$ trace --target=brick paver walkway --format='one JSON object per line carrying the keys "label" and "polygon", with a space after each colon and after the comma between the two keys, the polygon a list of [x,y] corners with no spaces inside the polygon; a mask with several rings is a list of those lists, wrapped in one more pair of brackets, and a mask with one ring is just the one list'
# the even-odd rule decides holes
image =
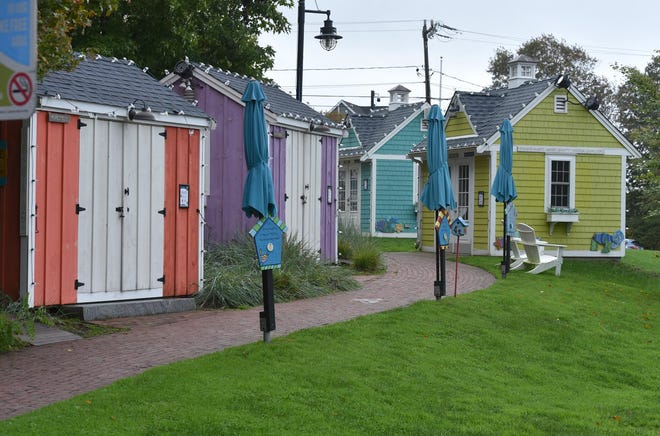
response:
{"label": "brick paver walkway", "polygon": [[[0,355],[0,420],[31,411],[49,404],[108,385],[115,381],[140,373],[153,367],[218,351],[224,348],[263,340],[263,334],[259,329],[258,313],[264,309],[257,307],[247,310],[212,310],[106,320],[105,324],[131,328],[128,332],[72,341],[29,347],[18,351]],[[273,338],[306,328],[334,323],[364,315],[407,305],[420,300],[433,300],[433,283],[435,276],[435,259],[433,253],[385,253],[389,271],[384,275],[359,277],[364,286],[360,290],[275,305],[277,331],[270,333]],[[482,270],[464,265],[459,265],[458,293],[464,293],[490,286],[496,278]],[[454,295],[454,259],[446,261],[447,295]]]}

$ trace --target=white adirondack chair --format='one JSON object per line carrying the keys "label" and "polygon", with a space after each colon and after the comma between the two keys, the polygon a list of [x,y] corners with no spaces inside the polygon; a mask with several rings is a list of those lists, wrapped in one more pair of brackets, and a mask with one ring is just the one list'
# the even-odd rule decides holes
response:
{"label": "white adirondack chair", "polygon": [[518,237],[511,237],[511,259],[510,270],[515,270],[520,269],[524,266],[524,262],[527,258],[526,253],[520,248],[522,245],[522,240]]}
{"label": "white adirondack chair", "polygon": [[[516,267],[520,267],[523,264],[531,265],[534,267],[528,272],[532,274],[537,274],[555,267],[555,275],[559,276],[561,272],[561,267],[563,260],[563,249],[567,247],[565,245],[553,244],[543,241],[537,239],[533,228],[523,223],[518,223],[517,228],[520,238],[520,244],[523,246],[525,254],[519,257],[522,263]],[[552,254],[548,254],[545,250],[549,248],[553,248],[557,250]]]}

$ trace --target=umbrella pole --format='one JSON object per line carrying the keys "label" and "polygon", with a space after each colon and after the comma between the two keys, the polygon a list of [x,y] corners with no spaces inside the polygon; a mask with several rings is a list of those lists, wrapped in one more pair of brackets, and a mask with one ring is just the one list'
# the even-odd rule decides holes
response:
{"label": "umbrella pole", "polygon": [[[434,295],[438,300],[443,296],[442,289],[442,284],[440,280],[440,251],[438,237],[438,230],[434,226],[435,258],[436,274],[436,278],[434,282]],[[437,223],[439,213],[438,210],[435,210],[435,223]]]}
{"label": "umbrella pole", "polygon": [[264,311],[260,313],[260,327],[263,332],[264,342],[269,344],[270,340],[270,332],[275,330],[274,292],[273,291],[273,272],[271,268],[266,270],[262,270],[262,284],[264,307]]}
{"label": "umbrella pole", "polygon": [[458,264],[460,249],[460,235],[457,235],[456,257],[455,275],[455,279],[454,296],[455,298],[457,295],[457,291],[458,271]]}
{"label": "umbrella pole", "polygon": [[507,217],[506,210],[507,202],[504,202],[503,219],[503,237],[502,241],[503,245],[503,257],[501,267],[502,278],[506,278],[508,268],[507,267],[507,235],[506,237]]}
{"label": "umbrella pole", "polygon": [[445,269],[446,263],[446,256],[445,254],[446,250],[442,248],[440,256],[441,260],[441,281],[440,285],[441,297],[446,295],[446,267]]}

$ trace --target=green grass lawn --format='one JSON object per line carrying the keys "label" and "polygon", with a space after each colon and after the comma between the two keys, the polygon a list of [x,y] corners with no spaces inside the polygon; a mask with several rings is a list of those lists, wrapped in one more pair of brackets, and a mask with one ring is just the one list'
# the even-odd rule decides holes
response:
{"label": "green grass lawn", "polygon": [[415,238],[395,238],[377,237],[373,237],[374,241],[376,242],[376,246],[383,252],[408,252],[417,251]]}
{"label": "green grass lawn", "polygon": [[[273,339],[270,344],[256,343],[154,369],[104,388],[0,423],[0,434],[274,434],[436,435],[441,434],[658,435],[660,431],[660,390],[658,316],[660,305],[660,264],[657,252],[644,251],[625,258],[624,262],[566,260],[559,278],[548,272],[534,276],[515,270],[486,290],[439,301],[423,301],[411,306]],[[465,261],[498,272],[497,258],[467,257]]]}

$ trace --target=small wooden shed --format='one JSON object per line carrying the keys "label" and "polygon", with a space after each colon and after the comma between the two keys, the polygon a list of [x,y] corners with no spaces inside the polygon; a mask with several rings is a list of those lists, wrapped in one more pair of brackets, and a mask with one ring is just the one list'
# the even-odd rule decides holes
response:
{"label": "small wooden shed", "polygon": [[204,144],[213,121],[201,110],[171,91],[131,61],[98,56],[94,58],[82,57],[75,71],[50,73],[38,85],[38,104],[36,112],[28,120],[0,122],[0,139],[6,143],[8,177],[0,190],[0,289],[14,298],[28,296],[31,307],[183,296],[196,294],[203,274],[202,249],[204,227],[199,212],[204,201],[202,188]]}
{"label": "small wooden shed", "polygon": [[[290,234],[295,235],[324,260],[333,262],[337,261],[337,193],[338,141],[343,133],[343,126],[325,117],[303,103],[298,101],[273,83],[262,83],[266,96],[265,109],[270,138],[270,165],[272,169],[278,215],[288,226]],[[243,183],[247,173],[243,148],[243,122],[244,104],[241,97],[250,78],[200,63],[181,61],[175,68],[175,72],[166,76],[162,81],[190,100],[198,102],[199,106],[216,120],[218,127],[211,135],[207,157],[208,166],[206,184],[207,200],[205,214],[206,224],[206,243],[213,244],[229,241],[239,233],[246,234],[256,222],[256,218],[247,218],[241,208]]]}

